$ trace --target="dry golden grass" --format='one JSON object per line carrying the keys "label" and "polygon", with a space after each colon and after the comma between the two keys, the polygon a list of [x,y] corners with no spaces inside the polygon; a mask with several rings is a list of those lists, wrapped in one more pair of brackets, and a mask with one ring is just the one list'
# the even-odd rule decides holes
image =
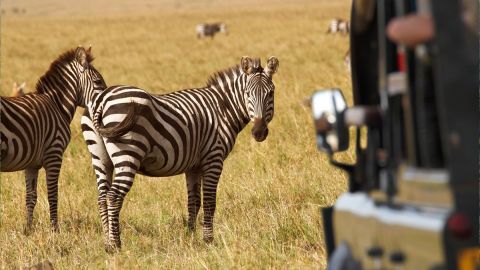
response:
{"label": "dry golden grass", "polygon": [[[351,98],[350,77],[343,64],[343,56],[348,46],[346,37],[325,35],[327,23],[332,17],[347,17],[349,1],[306,1],[296,4],[274,0],[263,2],[258,9],[235,1],[217,6],[210,4],[196,11],[193,7],[210,1],[202,1],[176,9],[175,1],[166,1],[172,5],[164,10],[158,5],[147,11],[122,15],[120,7],[108,16],[108,4],[89,15],[85,13],[58,13],[39,12],[35,14],[23,0],[17,3],[27,10],[26,14],[1,16],[1,95],[8,95],[14,80],[27,81],[27,88],[32,89],[37,80],[60,53],[79,44],[92,44],[96,59],[94,63],[110,85],[119,84],[135,85],[159,93],[185,88],[203,86],[209,75],[215,71],[237,64],[243,55],[261,57],[264,62],[269,55],[276,55],[280,61],[279,71],[274,78],[276,89],[275,117],[271,124],[269,138],[263,143],[256,143],[246,131],[239,136],[236,147],[226,162],[219,186],[215,224],[215,242],[209,246],[203,243],[200,229],[193,235],[187,234],[186,223],[187,214],[185,181],[182,175],[163,180],[139,176],[127,197],[121,215],[123,250],[110,256],[104,252],[100,220],[97,208],[95,179],[87,150],[80,131],[80,116],[83,110],[79,108],[72,124],[72,140],[65,154],[59,184],[59,211],[60,233],[50,233],[44,173],[42,169],[39,181],[39,198],[35,212],[34,231],[29,236],[23,235],[25,188],[23,173],[2,173],[0,185],[0,269],[16,268],[49,259],[57,269],[171,269],[216,269],[237,268],[248,269],[325,268],[325,254],[319,207],[331,204],[346,187],[345,176],[329,165],[325,156],[316,150],[309,111],[300,104],[316,88],[341,87],[350,102]],[[224,21],[230,26],[230,36],[220,34],[213,40],[196,40],[194,33],[195,24],[204,21]],[[12,7],[12,0],[2,7]],[[347,154],[342,159],[351,159]]]}

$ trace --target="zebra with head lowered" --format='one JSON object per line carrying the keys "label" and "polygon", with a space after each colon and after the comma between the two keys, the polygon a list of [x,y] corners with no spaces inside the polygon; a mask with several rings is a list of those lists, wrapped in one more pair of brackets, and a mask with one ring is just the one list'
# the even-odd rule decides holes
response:
{"label": "zebra with head lowered", "polygon": [[[238,134],[249,122],[253,122],[252,135],[255,140],[260,142],[266,139],[268,132],[268,123],[272,120],[274,112],[274,85],[271,79],[280,64],[276,57],[269,57],[265,70],[260,64],[260,60],[243,57],[240,65],[218,72],[209,79],[206,87],[183,90],[163,95],[152,95],[141,89],[129,86],[113,86],[106,89],[96,100],[92,119],[85,115],[82,119],[82,131],[92,156],[93,166],[97,177],[98,201],[105,237],[107,252],[121,247],[119,221],[119,214],[125,197],[132,186],[136,173],[151,176],[169,176],[185,173],[188,193],[188,228],[194,231],[198,212],[201,206],[201,193],[203,193],[203,203],[204,217],[203,226],[204,240],[208,242],[213,241],[213,221],[216,204],[216,192],[224,161],[232,149]],[[116,176],[112,181],[113,170]]]}
{"label": "zebra with head lowered", "polygon": [[224,33],[228,36],[228,31],[225,23],[215,23],[209,24],[205,23],[203,24],[199,24],[196,26],[196,30],[197,38],[203,38],[208,36],[212,38],[213,39],[216,33],[220,32]]}
{"label": "zebra with head lowered", "polygon": [[1,143],[0,166],[2,172],[25,170],[26,186],[27,231],[32,225],[33,212],[37,198],[37,179],[39,169],[43,167],[46,173],[47,188],[51,223],[54,229],[58,231],[57,210],[58,178],[62,162],[62,155],[70,140],[70,124],[72,120],[77,106],[85,107],[92,99],[95,94],[107,87],[101,75],[91,64],[93,58],[90,48],[86,51],[82,46],[76,49],[68,51],[59,56],[51,65],[49,69],[37,82],[35,92],[19,97],[1,97],[0,129]]}

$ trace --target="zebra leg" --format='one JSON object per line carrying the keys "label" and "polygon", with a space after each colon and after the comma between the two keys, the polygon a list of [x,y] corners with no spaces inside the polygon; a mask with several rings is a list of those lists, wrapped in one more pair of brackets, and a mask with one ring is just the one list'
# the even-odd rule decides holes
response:
{"label": "zebra leg", "polygon": [[199,210],[201,206],[201,189],[200,191],[201,183],[201,175],[196,172],[187,172],[186,177],[188,197],[188,229],[194,232],[196,225],[196,221]]}
{"label": "zebra leg", "polygon": [[113,167],[109,166],[105,166],[103,175],[96,169],[95,169],[97,177],[98,199],[98,204],[100,216],[101,218],[105,245],[109,246],[109,220],[107,202],[107,195],[111,185],[112,181]]}
{"label": "zebra leg", "polygon": [[218,183],[222,169],[222,162],[213,162],[209,165],[209,169],[205,170],[203,176],[203,181],[202,185],[203,197],[204,222],[203,227],[203,237],[205,242],[209,243],[213,241],[213,222],[216,205],[216,194]]}
{"label": "zebra leg", "polygon": [[58,227],[58,221],[57,217],[58,211],[57,205],[58,201],[58,179],[62,163],[62,154],[58,155],[52,156],[46,158],[47,163],[44,166],[46,173],[46,177],[48,198],[51,224],[54,231],[58,232],[59,228]]}
{"label": "zebra leg", "polygon": [[104,242],[106,246],[110,246],[109,237],[109,220],[107,202],[107,195],[112,183],[113,166],[110,160],[96,160],[92,156],[94,166],[94,170],[96,175],[97,180],[98,198],[98,207],[102,223],[102,227],[104,235]]}
{"label": "zebra leg", "polygon": [[98,206],[103,229],[105,245],[109,246],[109,228],[107,204],[107,194],[111,187],[113,170],[113,165],[107,151],[102,137],[96,132],[92,121],[87,110],[86,109],[81,119],[82,134],[87,145],[88,150],[91,154],[93,168],[95,172],[97,182],[98,198]]}
{"label": "zebra leg", "polygon": [[119,216],[123,203],[125,197],[133,184],[134,178],[139,165],[128,161],[123,161],[115,165],[115,178],[110,189],[107,194],[107,203],[109,227],[109,245],[105,247],[107,252],[112,252],[121,248]]}
{"label": "zebra leg", "polygon": [[119,220],[119,216],[120,212],[123,202],[124,196],[123,196],[113,188],[107,193],[107,200],[108,222],[108,241],[106,244],[105,248],[108,253],[111,253],[121,248],[120,229]]}
{"label": "zebra leg", "polygon": [[87,147],[92,157],[92,163],[97,181],[98,198],[97,202],[103,229],[104,240],[106,246],[109,245],[108,230],[107,194],[112,183],[113,165],[106,148],[102,137],[96,132],[87,110],[86,109],[81,120],[82,133],[86,143],[87,143]]}
{"label": "zebra leg", "polygon": [[36,204],[37,198],[37,182],[39,169],[37,168],[29,168],[25,170],[26,190],[26,217],[27,223],[24,231],[27,233],[31,230],[33,218],[33,212]]}

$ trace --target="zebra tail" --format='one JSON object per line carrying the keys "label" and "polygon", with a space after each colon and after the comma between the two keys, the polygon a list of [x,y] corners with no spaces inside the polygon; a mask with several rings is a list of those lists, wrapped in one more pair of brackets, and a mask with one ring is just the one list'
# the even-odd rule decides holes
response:
{"label": "zebra tail", "polygon": [[99,133],[102,137],[110,139],[117,139],[132,130],[137,121],[139,115],[142,109],[142,105],[138,103],[132,101],[128,106],[128,110],[126,116],[123,121],[111,127],[104,127],[102,123],[101,124],[103,107],[100,107],[96,112],[93,118],[93,124],[95,128]]}

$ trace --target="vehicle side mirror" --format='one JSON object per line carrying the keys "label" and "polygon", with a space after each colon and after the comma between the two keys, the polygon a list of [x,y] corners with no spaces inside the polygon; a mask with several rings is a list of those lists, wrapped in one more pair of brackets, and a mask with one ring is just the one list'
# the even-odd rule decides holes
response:
{"label": "vehicle side mirror", "polygon": [[320,150],[331,154],[348,149],[349,141],[349,132],[344,120],[344,113],[347,109],[347,105],[342,93],[339,89],[326,89],[316,91],[311,98],[311,103],[312,113],[316,134],[317,146]]}

